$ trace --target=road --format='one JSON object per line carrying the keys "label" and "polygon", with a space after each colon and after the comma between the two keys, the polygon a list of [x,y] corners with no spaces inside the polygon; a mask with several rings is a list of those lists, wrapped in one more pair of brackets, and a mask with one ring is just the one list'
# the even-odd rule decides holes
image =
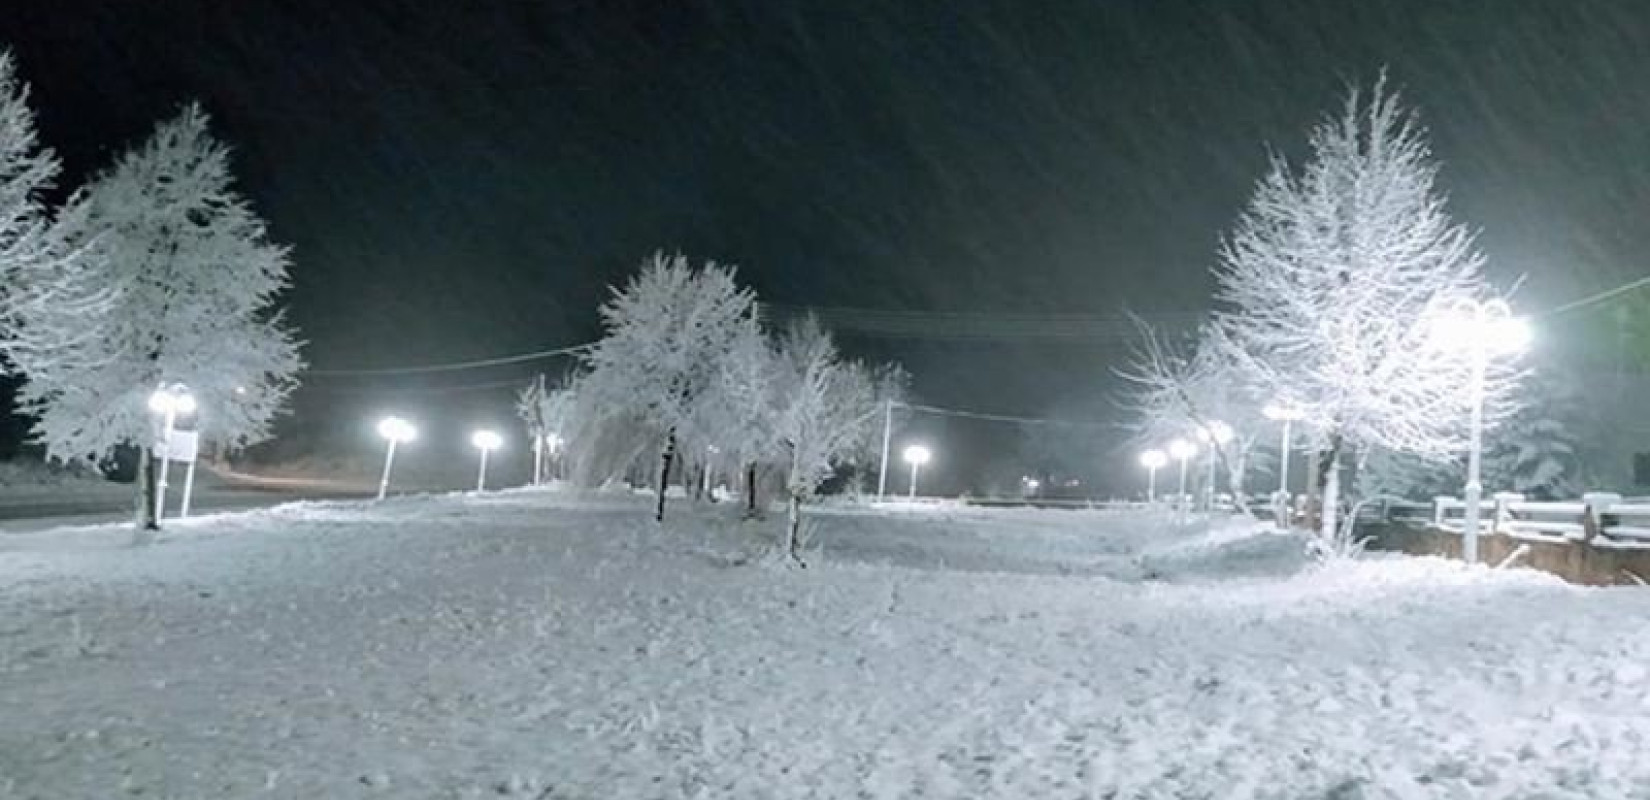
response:
{"label": "road", "polygon": [[[21,532],[65,525],[92,524],[128,521],[133,518],[134,500],[129,491],[53,497],[43,495],[20,499],[0,499],[0,532]],[[263,489],[222,488],[197,491],[192,501],[192,514],[252,510],[300,500],[341,499],[366,499],[373,495],[367,492],[310,491],[294,489]],[[169,512],[176,513],[176,503],[169,503]]]}
{"label": "road", "polygon": [[[0,533],[15,533],[68,525],[95,524],[130,521],[134,515],[134,489],[130,484],[78,486],[57,490],[50,487],[32,487],[16,492],[0,492]],[[191,512],[195,514],[258,509],[295,501],[365,499],[375,496],[373,487],[355,483],[324,480],[275,479],[210,468],[202,470],[191,503]],[[174,481],[167,508],[168,514],[175,514],[181,481]]]}

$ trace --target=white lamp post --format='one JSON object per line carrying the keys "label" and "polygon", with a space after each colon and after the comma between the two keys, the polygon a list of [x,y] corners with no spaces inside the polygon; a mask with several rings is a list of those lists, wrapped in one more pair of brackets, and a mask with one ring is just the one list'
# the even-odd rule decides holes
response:
{"label": "white lamp post", "polygon": [[484,491],[488,459],[491,452],[502,446],[503,440],[499,434],[491,430],[476,430],[472,435],[471,444],[479,450],[479,468],[477,486],[477,492]]}
{"label": "white lamp post", "polygon": [[1140,462],[1148,471],[1148,503],[1155,503],[1155,478],[1158,470],[1167,463],[1168,457],[1161,449],[1148,449],[1140,454]]}
{"label": "white lamp post", "polygon": [[1197,446],[1186,440],[1177,438],[1171,442],[1168,448],[1169,455],[1179,461],[1179,487],[1177,499],[1177,506],[1183,509],[1185,500],[1188,460],[1197,454]]}
{"label": "white lamp post", "polygon": [[1274,498],[1275,513],[1280,528],[1287,528],[1289,520],[1290,496],[1288,486],[1288,474],[1291,445],[1291,426],[1293,422],[1304,417],[1304,412],[1300,409],[1290,405],[1275,402],[1267,405],[1263,410],[1263,414],[1269,419],[1282,422],[1279,462],[1279,487]]}
{"label": "white lamp post", "polygon": [[177,416],[192,413],[198,408],[195,399],[184,384],[176,383],[158,389],[149,396],[147,404],[150,411],[162,416],[162,425],[160,462],[158,474],[155,517],[158,522],[164,515],[165,496],[168,483],[169,451]]}
{"label": "white lamp post", "polygon": [[1477,541],[1482,499],[1481,468],[1484,391],[1488,360],[1492,355],[1515,354],[1525,349],[1533,336],[1527,321],[1513,315],[1510,305],[1505,300],[1491,299],[1486,301],[1464,300],[1434,321],[1435,343],[1447,347],[1467,347],[1470,356],[1468,389],[1470,406],[1469,451],[1464,497],[1466,506],[1463,523],[1462,559],[1468,563],[1477,562]]}
{"label": "white lamp post", "polygon": [[1208,446],[1208,483],[1206,493],[1206,510],[1212,514],[1215,507],[1217,458],[1220,448],[1233,438],[1233,430],[1224,422],[1214,420],[1206,423],[1197,430],[1198,438]]}
{"label": "white lamp post", "polygon": [[545,470],[551,481],[557,478],[559,460],[559,452],[565,442],[560,434],[552,432],[543,437],[543,444],[550,463]]}
{"label": "white lamp post", "polygon": [[416,436],[416,428],[410,423],[400,418],[391,416],[380,421],[377,428],[379,435],[386,439],[388,443],[384,467],[377,496],[382,501],[386,495],[396,450],[400,443],[412,441]]}
{"label": "white lamp post", "polygon": [[535,432],[531,432],[532,472],[530,485],[537,486],[543,484],[543,471],[545,440],[547,437],[539,435]]}
{"label": "white lamp post", "polygon": [[911,477],[908,497],[914,499],[916,495],[917,481],[920,467],[929,462],[932,454],[927,447],[920,445],[909,445],[903,452],[903,457],[911,466]]}

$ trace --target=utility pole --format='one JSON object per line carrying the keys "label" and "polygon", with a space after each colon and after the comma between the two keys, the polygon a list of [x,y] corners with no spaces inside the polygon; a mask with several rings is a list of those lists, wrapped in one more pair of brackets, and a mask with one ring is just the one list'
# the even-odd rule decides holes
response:
{"label": "utility pole", "polygon": [[895,401],[888,398],[885,403],[884,428],[882,442],[877,497],[879,501],[885,499],[889,456],[891,437],[891,429],[892,409]]}

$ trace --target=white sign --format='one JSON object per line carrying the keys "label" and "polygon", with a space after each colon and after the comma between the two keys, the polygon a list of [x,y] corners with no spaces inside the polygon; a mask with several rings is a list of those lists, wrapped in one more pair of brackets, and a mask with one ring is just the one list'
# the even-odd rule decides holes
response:
{"label": "white sign", "polygon": [[195,461],[198,453],[198,435],[197,431],[172,430],[168,438],[156,444],[156,455],[171,461],[183,463],[191,463]]}

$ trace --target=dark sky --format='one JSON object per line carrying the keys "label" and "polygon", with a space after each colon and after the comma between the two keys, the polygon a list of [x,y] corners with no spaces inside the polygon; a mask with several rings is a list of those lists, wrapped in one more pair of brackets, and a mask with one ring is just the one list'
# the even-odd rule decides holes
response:
{"label": "dark sky", "polygon": [[[852,353],[907,362],[930,402],[993,411],[1107,418],[1107,372],[1120,352],[1116,338],[1056,315],[1191,314],[1206,307],[1213,248],[1264,167],[1267,146],[1297,152],[1306,127],[1335,103],[1345,82],[1370,80],[1384,64],[1429,122],[1457,217],[1478,228],[1498,279],[1524,278],[1523,305],[1550,305],[1650,270],[1650,3],[1632,0],[1325,2],[1320,0],[824,2],[164,2],[53,2],[13,2],[0,15],[0,35],[33,85],[44,137],[65,156],[73,180],[103,165],[190,97],[201,100],[234,150],[241,185],[296,257],[290,307],[316,367],[381,366],[489,356],[589,340],[605,289],[656,247],[736,263],[765,300],[789,306],[868,309],[902,316],[836,311]],[[358,410],[381,399],[343,400],[375,386],[314,379],[298,407]],[[518,370],[450,376],[426,388],[516,377]],[[473,404],[499,406],[505,395],[458,393]],[[900,330],[900,337],[855,334],[855,327]]]}

